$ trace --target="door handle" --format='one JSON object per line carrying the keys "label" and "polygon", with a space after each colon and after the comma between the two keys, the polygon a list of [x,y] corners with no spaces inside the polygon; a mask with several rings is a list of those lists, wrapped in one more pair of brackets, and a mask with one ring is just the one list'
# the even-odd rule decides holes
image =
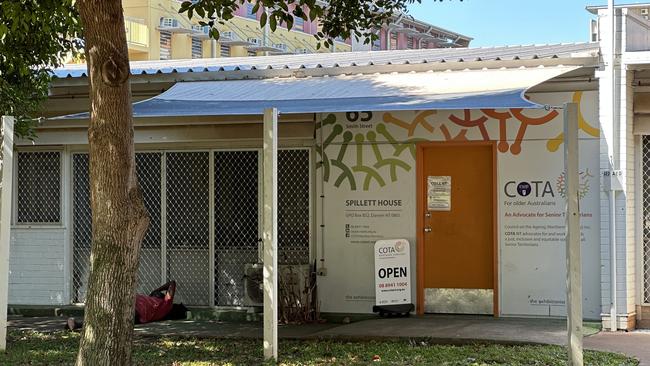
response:
{"label": "door handle", "polygon": [[432,232],[432,228],[427,226],[427,227],[424,228],[424,232],[427,233],[428,233]]}

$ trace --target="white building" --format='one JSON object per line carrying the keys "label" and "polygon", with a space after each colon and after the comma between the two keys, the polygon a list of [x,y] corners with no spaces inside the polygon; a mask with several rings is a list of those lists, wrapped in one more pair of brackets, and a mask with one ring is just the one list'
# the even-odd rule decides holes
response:
{"label": "white building", "polygon": [[[648,233],[644,232],[645,194],[650,188],[644,172],[650,168],[650,143],[642,135],[650,132],[645,84],[650,46],[647,39],[649,22],[631,10],[620,9],[618,34],[621,53],[620,93],[612,99],[608,88],[605,33],[599,43],[464,49],[441,49],[240,58],[132,62],[134,100],[149,100],[134,105],[138,169],[152,223],[144,243],[140,272],[140,291],[145,291],[171,278],[179,282],[179,299],[189,305],[220,309],[243,309],[255,302],[246,292],[247,274],[259,261],[261,111],[268,106],[280,109],[279,201],[280,265],[316,265],[320,311],[331,313],[370,313],[375,302],[373,242],[383,238],[405,238],[411,243],[411,297],[418,313],[475,313],[505,316],[565,317],[564,185],[561,105],[575,101],[580,107],[580,159],[584,304],[584,318],[610,320],[610,194],[605,178],[621,170],[622,189],[616,193],[616,310],[619,330],[644,325],[644,304],[650,300]],[[86,114],[46,121],[39,129],[36,142],[18,141],[10,265],[9,304],[55,306],[84,302],[90,240],[88,198]],[[57,70],[45,112],[52,116],[85,111],[89,105],[84,65]],[[429,185],[451,176],[451,210],[439,211],[429,201]],[[603,33],[606,13],[597,9]],[[613,103],[621,122],[611,121]]]}

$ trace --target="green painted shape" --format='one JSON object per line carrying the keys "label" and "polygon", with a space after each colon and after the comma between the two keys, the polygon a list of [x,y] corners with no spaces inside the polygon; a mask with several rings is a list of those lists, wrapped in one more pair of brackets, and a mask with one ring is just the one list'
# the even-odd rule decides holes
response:
{"label": "green painted shape", "polygon": [[321,166],[324,170],[323,171],[323,178],[325,181],[329,181],[330,173],[330,166],[329,159],[323,149],[320,145],[316,144],[315,146],[317,154],[321,157],[321,160],[316,163],[316,168],[317,170],[321,168]]}
{"label": "green painted shape", "polygon": [[416,148],[414,144],[420,142],[424,142],[428,140],[421,138],[414,138],[410,139],[403,143],[398,142],[390,133],[387,128],[385,124],[378,124],[376,128],[377,132],[383,136],[395,149],[393,156],[398,157],[408,148],[414,160],[416,157]]}
{"label": "green painted shape", "polygon": [[379,173],[373,169],[365,166],[356,166],[351,169],[355,172],[360,172],[366,174],[364,181],[363,188],[364,191],[368,191],[372,180],[376,180],[380,187],[384,187],[386,183]]}
{"label": "green painted shape", "polygon": [[331,163],[332,165],[342,170],[342,172],[337,179],[333,185],[338,188],[343,182],[346,178],[349,182],[351,190],[356,190],[356,181],[352,170],[340,161],[332,159]]}
{"label": "green painted shape", "polygon": [[374,166],[375,168],[379,169],[385,166],[390,166],[390,174],[392,182],[396,182],[398,178],[397,177],[397,167],[401,167],[405,171],[407,172],[411,170],[411,166],[401,160],[392,158],[388,158],[376,163]]}

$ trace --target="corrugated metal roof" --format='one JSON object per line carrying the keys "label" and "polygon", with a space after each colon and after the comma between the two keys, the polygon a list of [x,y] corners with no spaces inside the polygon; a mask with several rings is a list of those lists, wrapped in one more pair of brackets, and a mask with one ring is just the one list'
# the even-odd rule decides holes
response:
{"label": "corrugated metal roof", "polygon": [[[591,55],[596,56],[599,50],[599,43],[574,43],[570,44],[536,45],[507,46],[483,48],[457,48],[359,52],[323,53],[251,57],[241,57],[206,59],[151,61],[131,61],[131,74],[136,75],[162,74],[195,72],[218,72],[278,69],[304,69],[350,67],[359,66],[420,64],[429,63],[522,60],[559,58],[569,58],[578,55],[583,57]],[[59,78],[68,78],[85,77],[87,72],[86,64],[66,65],[54,71],[54,75]]]}
{"label": "corrugated metal roof", "polygon": [[[526,90],[545,81],[580,68],[580,66],[543,67],[479,70],[469,70],[409,73],[360,74],[320,77],[179,82],[160,95],[133,105],[133,116],[137,118],[158,117],[173,117],[229,115],[260,115],[267,108],[278,108],[282,114],[340,112],[360,110],[381,111],[413,110],[474,109],[544,108],[523,96]],[[66,119],[85,119],[89,117],[88,112],[60,117]]]}

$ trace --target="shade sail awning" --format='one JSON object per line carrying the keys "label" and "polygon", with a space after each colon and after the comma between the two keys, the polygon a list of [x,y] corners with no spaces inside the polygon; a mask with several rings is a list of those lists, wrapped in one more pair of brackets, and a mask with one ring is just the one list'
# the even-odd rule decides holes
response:
{"label": "shade sail awning", "polygon": [[[544,106],[528,101],[524,95],[526,90],[543,82],[579,68],[578,66],[558,66],[529,68],[398,73],[331,76],[320,77],[178,82],[160,95],[133,105],[133,117],[172,117],[197,116],[262,115],[265,108],[276,107],[282,114],[364,111],[479,109],[540,108]],[[61,118],[88,118],[87,112]]]}

